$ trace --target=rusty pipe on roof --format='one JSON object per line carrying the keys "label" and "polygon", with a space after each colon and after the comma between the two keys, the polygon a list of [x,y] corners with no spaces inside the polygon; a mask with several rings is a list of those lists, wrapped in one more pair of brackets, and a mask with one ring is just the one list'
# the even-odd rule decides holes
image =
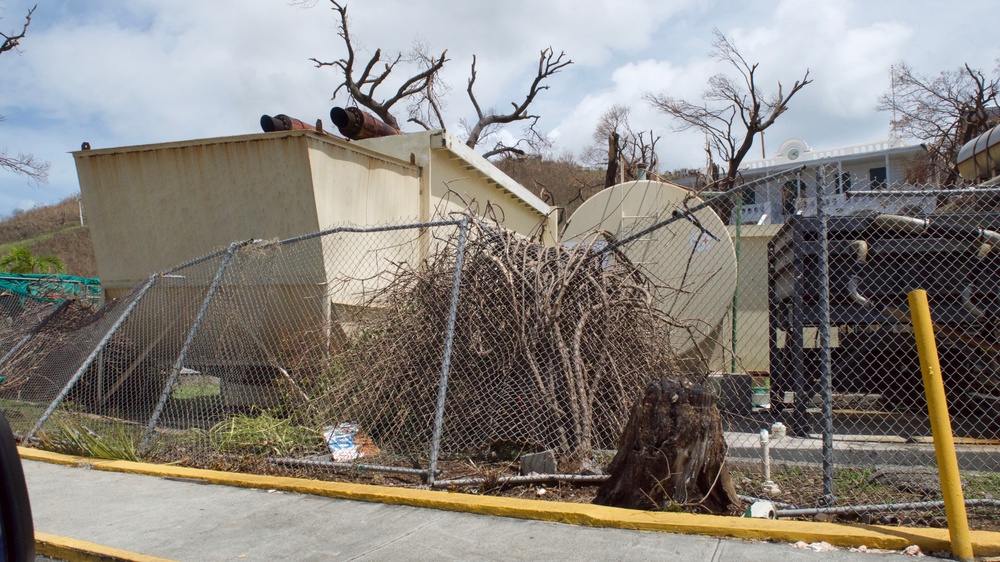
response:
{"label": "rusty pipe on roof", "polygon": [[302,130],[309,130],[324,133],[322,129],[322,123],[319,119],[316,126],[311,125],[295,118],[282,114],[271,116],[265,115],[261,116],[260,123],[261,127],[264,132],[268,132]]}
{"label": "rusty pipe on roof", "polygon": [[400,134],[400,131],[369,113],[363,111],[356,107],[333,107],[330,112],[331,120],[342,135],[352,140],[356,140]]}

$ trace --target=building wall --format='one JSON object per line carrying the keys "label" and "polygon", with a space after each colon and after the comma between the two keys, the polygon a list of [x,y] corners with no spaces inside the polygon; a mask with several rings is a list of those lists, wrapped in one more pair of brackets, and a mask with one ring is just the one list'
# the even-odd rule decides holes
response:
{"label": "building wall", "polygon": [[420,171],[417,166],[405,164],[396,159],[346,143],[332,143],[310,138],[308,152],[312,180],[315,184],[316,210],[318,221],[321,228],[347,223],[366,225],[419,221]]}
{"label": "building wall", "polygon": [[465,210],[467,203],[475,202],[480,214],[485,214],[488,203],[500,211],[496,215],[503,219],[504,226],[523,235],[529,235],[541,229],[543,243],[554,244],[557,239],[557,216],[554,210],[508,176],[449,134],[441,131],[428,131],[355,141],[355,144],[404,160],[415,162],[425,172],[422,181],[422,220],[429,220],[433,216],[446,216],[449,212]]}
{"label": "building wall", "polygon": [[[742,225],[740,232],[740,245],[738,259],[736,330],[736,341],[733,345],[732,314],[728,317],[720,338],[723,349],[733,349],[738,359],[735,372],[761,372],[769,370],[769,348],[768,335],[769,321],[767,288],[768,278],[767,244],[782,225]],[[729,372],[732,367],[730,357],[715,356],[712,369],[722,372]],[[731,238],[736,241],[736,226],[727,226]]]}
{"label": "building wall", "polygon": [[239,240],[285,238],[314,232],[333,223],[367,224],[369,220],[384,222],[391,217],[414,217],[418,214],[419,168],[314,132],[294,131],[121,148],[74,152],[83,200],[88,212],[100,279],[108,297],[113,298],[158,272]]}

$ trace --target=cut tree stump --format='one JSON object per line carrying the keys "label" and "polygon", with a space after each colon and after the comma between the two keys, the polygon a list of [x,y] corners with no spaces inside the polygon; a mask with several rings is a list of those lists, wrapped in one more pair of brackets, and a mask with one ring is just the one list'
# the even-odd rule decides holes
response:
{"label": "cut tree stump", "polygon": [[641,400],[635,404],[619,442],[618,451],[607,469],[610,479],[600,487],[594,503],[635,509],[662,509],[674,504],[697,506],[710,513],[732,513],[739,509],[740,501],[725,464],[727,447],[723,436],[721,420],[715,397],[707,388],[691,382],[665,377],[659,381],[649,383]]}

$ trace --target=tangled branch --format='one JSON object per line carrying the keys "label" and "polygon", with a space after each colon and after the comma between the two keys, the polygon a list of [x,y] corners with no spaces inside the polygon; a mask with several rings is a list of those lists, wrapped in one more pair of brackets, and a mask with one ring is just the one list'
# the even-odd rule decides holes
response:
{"label": "tangled branch", "polygon": [[[663,337],[672,322],[653,306],[652,285],[638,267],[621,254],[593,252],[595,241],[612,241],[609,233],[599,233],[580,245],[547,247],[487,223],[477,222],[471,229],[463,270],[445,417],[444,451],[480,451],[498,441],[555,449],[571,458],[582,458],[596,448],[613,448],[635,400],[650,377],[672,371],[676,362]],[[412,448],[425,447],[431,426],[458,239],[454,236],[434,242],[438,251],[419,267],[399,266],[389,284],[369,297],[370,309],[379,311],[364,319],[326,373],[302,383],[325,418],[355,419],[380,443],[410,439]]]}

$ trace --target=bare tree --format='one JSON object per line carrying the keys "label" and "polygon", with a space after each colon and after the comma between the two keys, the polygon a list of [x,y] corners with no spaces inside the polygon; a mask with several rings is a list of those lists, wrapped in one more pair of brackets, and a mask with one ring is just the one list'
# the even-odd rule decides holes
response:
{"label": "bare tree", "polygon": [[[409,113],[408,121],[422,126],[425,130],[436,129],[446,130],[443,112],[446,99],[451,90],[450,84],[438,79],[437,71],[428,76],[424,88],[413,95],[407,108]],[[423,69],[434,67],[435,61],[428,48],[424,43],[417,41],[412,51],[413,57]]]}
{"label": "bare tree", "polygon": [[[540,52],[537,72],[524,99],[520,104],[511,101],[512,109],[509,113],[501,114],[492,109],[484,111],[474,93],[473,88],[477,75],[475,54],[473,57],[467,91],[470,100],[475,108],[478,120],[470,126],[466,126],[467,132],[466,145],[472,149],[496,132],[501,126],[519,121],[529,121],[529,125],[525,128],[525,139],[528,144],[536,143],[544,138],[534,128],[540,116],[529,113],[528,108],[540,91],[548,89],[548,85],[541,85],[545,80],[574,62],[566,57],[563,51],[556,56],[551,46]],[[521,151],[517,147],[500,144],[483,154],[485,158],[504,153]]]}
{"label": "bare tree", "polygon": [[[40,161],[31,154],[19,153],[15,156],[9,156],[6,149],[0,148],[0,168],[16,174],[24,176],[35,182],[47,182],[49,163]],[[24,37],[31,22],[32,15],[37,7],[37,5],[29,10],[26,16],[20,32],[14,31],[7,33],[0,32],[3,41],[0,47],[0,54],[12,51],[16,51]],[[1,122],[4,116],[0,116]]]}
{"label": "bare tree", "polygon": [[758,63],[749,64],[730,39],[715,28],[712,56],[717,60],[727,63],[739,73],[738,79],[720,73],[710,78],[701,103],[693,103],[661,94],[645,93],[644,99],[677,122],[676,131],[695,130],[705,133],[710,151],[721,161],[725,162],[726,172],[719,180],[718,189],[728,190],[735,184],[740,165],[752,146],[755,136],[768,128],[786,111],[793,96],[811,82],[808,71],[786,92],[779,80],[776,93],[767,97],[761,90],[757,80]]}
{"label": "bare tree", "polygon": [[943,186],[954,186],[959,180],[956,158],[959,150],[967,142],[996,124],[998,120],[998,95],[1000,91],[1000,77],[988,77],[980,70],[970,68],[967,64],[952,71],[943,71],[934,77],[918,74],[905,62],[893,67],[891,90],[879,97],[877,110],[894,112],[891,124],[893,133],[925,141],[928,150],[925,157],[915,164],[915,171],[920,170],[927,176],[921,179],[940,178]]}
{"label": "bare tree", "polygon": [[630,181],[638,179],[641,169],[651,173],[657,173],[659,166],[656,144],[660,138],[651,131],[635,131],[630,122],[631,109],[625,105],[615,104],[602,113],[593,133],[594,144],[584,152],[583,159],[593,165],[606,165],[605,188],[613,185],[621,180]]}
{"label": "bare tree", "polygon": [[[399,130],[400,125],[390,110],[394,104],[410,97],[433,92],[434,77],[447,61],[445,49],[439,57],[428,56],[424,59],[425,67],[419,72],[405,79],[392,96],[386,99],[377,99],[374,91],[386,81],[396,66],[404,57],[400,54],[383,61],[381,49],[377,49],[358,74],[356,54],[349,29],[347,11],[347,6],[335,0],[329,0],[340,19],[338,34],[343,40],[347,51],[346,57],[330,62],[324,62],[314,58],[310,59],[319,67],[338,67],[344,75],[344,79],[333,92],[334,98],[343,89],[347,91],[349,97],[360,105],[370,110],[386,123]],[[381,69],[375,70],[378,63],[382,64]]]}
{"label": "bare tree", "polygon": [[[347,53],[345,57],[331,62],[325,62],[312,58],[317,67],[336,67],[343,75],[343,80],[334,91],[334,98],[343,90],[347,92],[349,99],[368,109],[385,122],[397,129],[402,128],[392,111],[393,106],[403,100],[407,100],[408,121],[427,129],[437,128],[445,129],[444,101],[451,88],[439,79],[439,72],[447,61],[447,50],[434,57],[425,45],[418,43],[407,57],[399,54],[384,60],[382,50],[378,48],[363,67],[357,57],[354,40],[350,33],[346,5],[337,0],[329,0],[340,19],[338,34],[343,40]],[[544,81],[572,63],[561,51],[557,56],[550,46],[540,52],[537,72],[524,98],[520,103],[512,102],[512,110],[508,113],[500,113],[492,109],[483,110],[473,90],[477,77],[477,59],[474,54],[466,92],[476,112],[476,121],[471,123],[462,120],[468,146],[474,148],[488,140],[503,126],[514,122],[525,121],[529,123],[521,140],[510,146],[501,142],[484,153],[484,157],[506,154],[524,154],[521,143],[535,150],[544,143],[544,137],[534,129],[539,116],[529,112],[529,107],[541,91],[548,89]],[[401,63],[415,63],[419,70],[404,81],[390,97],[384,99],[376,96],[376,90],[387,82],[391,73]],[[308,6],[315,4],[314,0],[304,0],[296,3]]]}

